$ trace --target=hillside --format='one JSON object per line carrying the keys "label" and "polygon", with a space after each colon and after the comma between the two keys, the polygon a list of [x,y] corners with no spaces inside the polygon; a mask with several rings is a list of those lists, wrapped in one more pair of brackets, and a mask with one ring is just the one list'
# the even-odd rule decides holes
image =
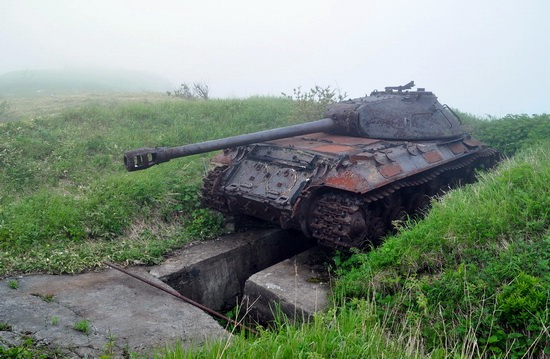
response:
{"label": "hillside", "polygon": [[[258,352],[273,357],[472,357],[543,357],[550,354],[548,338],[550,278],[550,186],[549,115],[516,115],[490,121],[465,117],[472,134],[509,156],[495,171],[481,175],[478,183],[451,192],[437,200],[426,219],[404,223],[400,232],[372,251],[333,258],[337,285],[331,310],[317,316],[312,324],[287,323],[281,318],[279,328],[264,331],[258,339],[237,336],[228,347],[225,342],[185,353],[179,348],[167,348],[167,357],[217,357],[221,351],[229,357],[257,357]],[[104,259],[125,263],[159,263],[166,254],[193,239],[214,237],[222,232],[221,217],[199,206],[198,189],[211,155],[195,156],[174,161],[137,173],[125,173],[120,155],[127,149],[148,146],[172,146],[292,124],[297,104],[292,99],[256,97],[242,100],[176,101],[113,102],[108,105],[94,103],[62,109],[48,117],[0,123],[0,277],[26,273],[74,273],[98,267]]]}
{"label": "hillside", "polygon": [[163,92],[171,89],[171,84],[166,80],[146,72],[142,72],[122,70],[76,69],[63,69],[61,70],[26,70],[16,71],[0,74],[0,96],[13,95],[26,95],[40,93],[44,93],[58,95],[79,92],[137,92],[146,91],[151,92],[158,91]]}

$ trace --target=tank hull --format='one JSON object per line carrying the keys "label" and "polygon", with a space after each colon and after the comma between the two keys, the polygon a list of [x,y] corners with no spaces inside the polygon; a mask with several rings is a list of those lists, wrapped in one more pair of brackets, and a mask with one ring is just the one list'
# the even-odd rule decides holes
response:
{"label": "tank hull", "polygon": [[419,212],[428,204],[429,198],[455,185],[472,182],[476,168],[491,167],[497,160],[499,154],[468,135],[450,140],[430,141],[392,141],[369,138],[344,136],[325,133],[314,133],[225,150],[213,159],[219,167],[206,177],[203,192],[203,203],[216,210],[226,213],[256,217],[284,228],[294,228],[326,245],[338,248],[362,247],[376,243],[391,228],[394,222]]}

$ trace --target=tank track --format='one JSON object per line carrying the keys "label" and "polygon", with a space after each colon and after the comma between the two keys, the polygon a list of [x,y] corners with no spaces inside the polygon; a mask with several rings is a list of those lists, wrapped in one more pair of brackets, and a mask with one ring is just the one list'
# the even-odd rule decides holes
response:
{"label": "tank track", "polygon": [[[321,244],[335,249],[348,250],[353,247],[362,248],[379,244],[381,237],[387,234],[388,228],[393,220],[400,219],[403,213],[402,209],[411,214],[417,213],[429,204],[429,196],[433,196],[441,192],[441,188],[454,186],[462,183],[454,183],[450,180],[442,182],[438,181],[441,176],[454,171],[460,171],[464,176],[465,183],[472,182],[474,178],[472,174],[479,168],[490,168],[498,161],[499,153],[493,149],[485,149],[476,154],[443,166],[435,168],[422,174],[400,180],[360,196],[351,195],[347,193],[331,192],[320,195],[318,199],[312,203],[309,221],[309,226],[312,236]],[[399,203],[391,205],[390,196],[394,193],[408,189],[413,191],[408,195],[413,198],[410,203],[403,206]],[[361,221],[358,216],[364,216],[365,220]]]}
{"label": "tank track", "polygon": [[210,170],[206,175],[203,180],[203,185],[201,189],[201,206],[214,209],[224,214],[229,214],[229,209],[226,200],[223,196],[217,189],[219,187],[219,183],[223,177],[223,173],[229,166],[218,166]]}

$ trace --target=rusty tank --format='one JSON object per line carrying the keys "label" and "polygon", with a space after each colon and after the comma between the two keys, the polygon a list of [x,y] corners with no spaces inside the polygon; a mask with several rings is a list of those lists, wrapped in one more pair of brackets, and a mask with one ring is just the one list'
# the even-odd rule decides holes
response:
{"label": "rusty tank", "polygon": [[127,171],[139,170],[179,157],[223,149],[212,161],[217,165],[205,176],[202,191],[202,205],[229,215],[254,217],[272,223],[285,229],[293,228],[327,246],[344,249],[378,244],[380,240],[396,222],[426,209],[432,197],[454,186],[474,181],[476,169],[493,167],[500,156],[495,149],[489,148],[465,132],[457,115],[447,106],[440,103],[434,93],[421,88],[413,91],[414,81],[402,86],[386,87],[384,91],[373,91],[370,95],[333,104],[328,107],[322,119],[292,126],[172,148],[144,148],[126,152],[124,158]]}

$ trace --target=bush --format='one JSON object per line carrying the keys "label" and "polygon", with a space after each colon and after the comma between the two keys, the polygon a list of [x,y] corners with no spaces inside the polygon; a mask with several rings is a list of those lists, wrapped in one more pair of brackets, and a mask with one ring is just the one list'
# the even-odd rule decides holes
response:
{"label": "bush", "polygon": [[198,100],[200,99],[205,100],[209,100],[209,94],[210,90],[208,85],[203,83],[194,83],[191,85],[187,83],[183,83],[177,88],[172,92],[168,91],[167,94],[170,96],[174,96],[181,99],[186,100]]}
{"label": "bush", "polygon": [[294,107],[291,117],[296,122],[312,121],[317,119],[321,119],[323,114],[328,106],[333,103],[344,100],[347,95],[346,92],[342,93],[340,89],[334,89],[329,86],[323,87],[316,85],[307,92],[303,92],[300,86],[294,89],[292,95],[288,95],[282,92],[283,97],[294,101]]}
{"label": "bush", "polygon": [[534,115],[508,115],[500,119],[491,118],[488,120],[482,120],[473,116],[461,114],[467,127],[476,138],[490,146],[497,148],[504,156],[512,156],[519,151],[540,142],[550,138],[550,114]]}

